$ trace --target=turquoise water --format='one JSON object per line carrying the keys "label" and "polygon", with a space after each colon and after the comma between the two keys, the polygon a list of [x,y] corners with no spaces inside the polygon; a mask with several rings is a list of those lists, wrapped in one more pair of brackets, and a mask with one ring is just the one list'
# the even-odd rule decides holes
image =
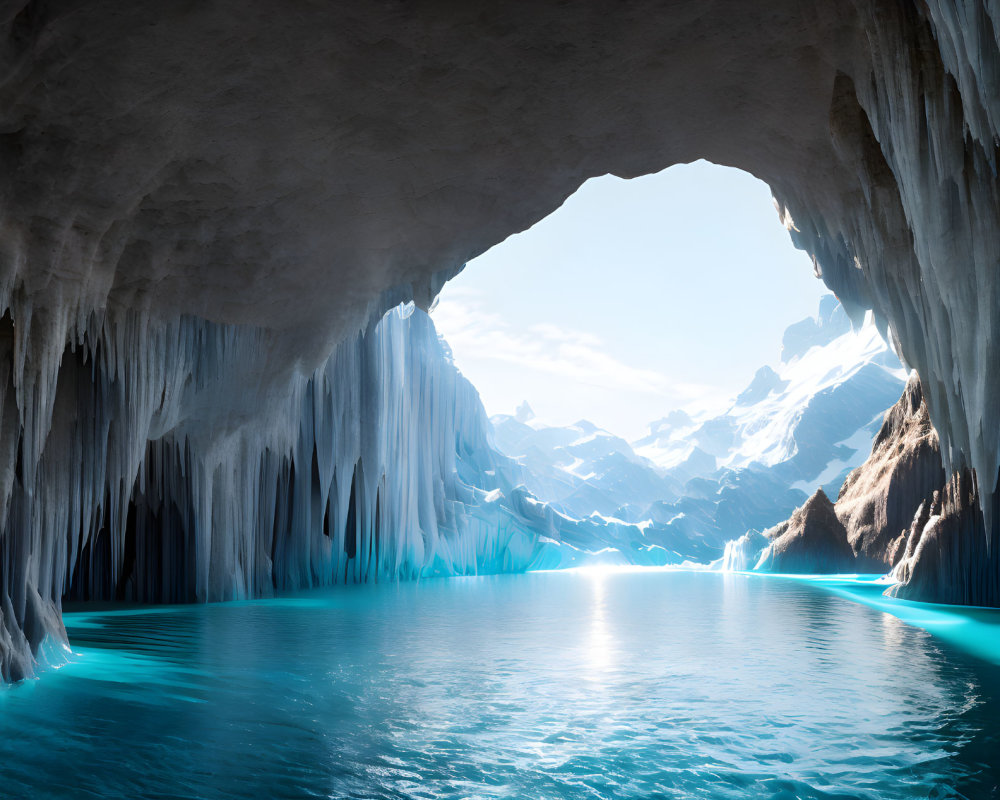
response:
{"label": "turquoise water", "polygon": [[[0,797],[333,798],[988,798],[1000,796],[1000,669],[973,640],[997,641],[1000,620],[995,612],[971,612],[971,626],[924,618],[927,628],[953,629],[951,637],[932,634],[876,607],[878,590],[857,581],[809,581],[671,571],[549,573],[335,589],[281,601],[70,613],[66,620],[75,653],[68,665],[0,694]],[[893,613],[945,613],[915,604],[897,604]]]}

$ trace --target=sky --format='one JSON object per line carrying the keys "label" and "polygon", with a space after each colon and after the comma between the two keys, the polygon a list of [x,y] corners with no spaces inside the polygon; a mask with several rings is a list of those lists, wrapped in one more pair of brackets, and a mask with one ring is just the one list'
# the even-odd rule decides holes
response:
{"label": "sky", "polygon": [[607,176],[589,180],[556,211],[526,231],[509,237],[472,262],[442,290],[431,317],[452,350],[457,365],[478,389],[488,414],[510,414],[525,400],[543,422],[563,426],[584,418],[630,440],[643,436],[652,421],[679,407],[691,411],[722,408],[746,386],[759,366],[778,364],[782,333],[788,325],[816,313],[820,297],[828,291],[814,275],[810,257],[794,248],[780,221],[768,186],[745,172],[700,161],[631,180]]}

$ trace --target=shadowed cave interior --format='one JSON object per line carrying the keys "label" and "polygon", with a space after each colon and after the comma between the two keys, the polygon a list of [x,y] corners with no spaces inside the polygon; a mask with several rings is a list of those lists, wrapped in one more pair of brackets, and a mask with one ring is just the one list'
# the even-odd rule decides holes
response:
{"label": "shadowed cave interior", "polygon": [[497,460],[492,487],[466,480],[487,428],[473,388],[437,364],[437,340],[422,313],[384,312],[409,299],[425,310],[447,277],[476,255],[551,212],[589,176],[637,176],[700,158],[744,169],[771,185],[792,240],[815,257],[816,268],[855,320],[868,309],[908,365],[915,368],[950,484],[940,487],[938,523],[901,574],[907,596],[984,605],[1000,604],[996,480],[1000,458],[996,325],[1000,239],[997,6],[990,0],[962,5],[864,0],[833,4],[713,2],[556,4],[312,6],[275,15],[273,3],[86,3],[32,0],[3,8],[0,169],[0,298],[4,311],[0,359],[0,579],[3,594],[0,670],[7,680],[34,675],[41,647],[63,641],[61,598],[172,602],[245,598],[338,581],[524,569],[534,556],[539,531],[573,537],[516,492],[509,465]]}

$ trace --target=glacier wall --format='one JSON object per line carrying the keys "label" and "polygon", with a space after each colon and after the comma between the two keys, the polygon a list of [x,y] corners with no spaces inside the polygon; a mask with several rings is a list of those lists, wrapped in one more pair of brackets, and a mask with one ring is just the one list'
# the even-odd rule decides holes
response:
{"label": "glacier wall", "polygon": [[[5,675],[24,673],[27,642],[57,628],[55,588],[60,582],[83,597],[105,583],[124,593],[255,591],[265,582],[258,564],[281,563],[291,586],[323,559],[309,547],[266,552],[249,532],[266,515],[253,484],[303,487],[312,467],[278,465],[297,445],[309,381],[379,313],[387,290],[426,308],[444,279],[476,255],[556,209],[587,177],[640,175],[700,157],[744,169],[770,183],[794,241],[815,256],[817,271],[856,318],[867,307],[921,380],[949,471],[973,467],[985,512],[981,547],[963,548],[949,564],[948,581],[969,580],[971,601],[1000,595],[996,485],[1000,455],[998,388],[1000,280],[1000,4],[995,0],[847,0],[840,2],[710,0],[566,3],[522,0],[489,7],[432,1],[419,5],[257,0],[134,0],[13,0],[0,6],[0,491]],[[170,540],[191,562],[144,588],[156,568],[148,541],[130,551],[127,532],[156,526],[202,535],[200,549]],[[335,495],[382,499],[377,471],[365,459],[352,491],[339,471]],[[137,566],[132,582],[105,565],[104,549]],[[211,526],[232,516],[242,526],[230,545]],[[316,451],[316,472],[325,479],[334,456]],[[308,511],[298,505],[279,513],[300,521]],[[351,413],[376,409],[367,393]],[[144,500],[130,507],[135,474]],[[362,419],[344,415],[340,427],[351,431]]]}
{"label": "glacier wall", "polygon": [[475,390],[454,368],[427,315],[402,305],[340,344],[322,368],[296,379],[285,398],[274,397],[255,422],[228,429],[207,425],[200,409],[222,393],[246,391],[246,375],[265,349],[258,333],[187,318],[163,327],[132,319],[90,332],[64,352],[54,381],[38,386],[19,438],[14,368],[25,357],[9,347],[2,360],[6,385],[3,401],[4,446],[17,451],[3,477],[2,589],[4,646],[0,648],[0,670],[7,679],[31,675],[39,647],[64,639],[59,617],[61,598],[174,602],[229,600],[336,582],[522,570],[539,554],[539,535],[495,500],[519,482],[518,466],[491,447],[489,423]]}

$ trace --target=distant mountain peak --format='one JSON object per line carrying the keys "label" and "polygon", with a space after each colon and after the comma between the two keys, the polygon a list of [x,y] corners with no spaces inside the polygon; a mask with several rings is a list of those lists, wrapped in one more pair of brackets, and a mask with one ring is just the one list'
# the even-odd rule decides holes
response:
{"label": "distant mountain peak", "polygon": [[529,422],[535,418],[535,414],[527,401],[523,401],[517,408],[514,415],[515,421],[525,424]]}
{"label": "distant mountain peak", "polygon": [[821,297],[817,316],[804,319],[788,327],[784,333],[782,341],[781,359],[784,364],[803,355],[812,347],[830,344],[838,337],[850,331],[852,327],[847,313],[834,295],[828,294]]}
{"label": "distant mountain peak", "polygon": [[865,458],[886,406],[891,405],[906,380],[903,370],[873,325],[866,325],[856,331],[833,295],[821,298],[818,315],[791,326],[785,334],[784,360],[779,365],[761,367],[727,412],[711,417],[697,417],[693,424],[679,429],[669,424],[667,417],[651,423],[651,433],[633,444],[636,453],[668,471],[679,470],[694,445],[716,459],[716,469],[764,468],[777,470],[792,488],[812,491],[817,483],[836,491],[844,476]]}
{"label": "distant mountain peak", "polygon": [[735,403],[738,406],[750,405],[764,399],[771,393],[785,389],[788,385],[789,381],[781,379],[780,375],[770,366],[766,365],[757,370],[751,383],[742,393],[737,396]]}
{"label": "distant mountain peak", "polygon": [[668,436],[671,431],[676,429],[685,428],[693,425],[693,421],[690,415],[682,409],[676,409],[671,411],[665,416],[650,423],[648,435],[636,443],[639,445],[656,441],[660,436]]}

